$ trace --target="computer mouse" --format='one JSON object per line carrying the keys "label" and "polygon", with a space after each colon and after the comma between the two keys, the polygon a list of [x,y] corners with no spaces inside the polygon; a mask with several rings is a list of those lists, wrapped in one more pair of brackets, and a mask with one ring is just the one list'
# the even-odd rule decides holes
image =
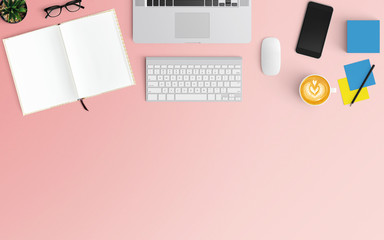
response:
{"label": "computer mouse", "polygon": [[270,38],[265,38],[262,43],[261,52],[261,62],[262,70],[265,75],[272,76],[279,74],[281,66],[281,49],[280,42],[278,39],[273,37],[268,37]]}

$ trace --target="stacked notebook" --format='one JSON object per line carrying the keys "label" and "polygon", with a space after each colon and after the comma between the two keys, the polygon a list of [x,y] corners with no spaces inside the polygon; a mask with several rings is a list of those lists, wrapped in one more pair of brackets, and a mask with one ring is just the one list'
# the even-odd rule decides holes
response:
{"label": "stacked notebook", "polygon": [[14,80],[23,114],[25,115],[81,99],[129,86],[135,84],[129,61],[115,12],[113,9],[102,13],[56,25],[3,40]]}

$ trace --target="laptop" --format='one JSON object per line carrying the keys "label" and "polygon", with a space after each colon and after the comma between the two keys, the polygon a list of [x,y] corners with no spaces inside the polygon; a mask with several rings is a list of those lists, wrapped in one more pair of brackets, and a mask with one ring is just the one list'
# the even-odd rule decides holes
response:
{"label": "laptop", "polygon": [[251,24],[252,20],[251,13],[251,0],[133,0],[133,40],[137,43],[249,43],[251,40]]}

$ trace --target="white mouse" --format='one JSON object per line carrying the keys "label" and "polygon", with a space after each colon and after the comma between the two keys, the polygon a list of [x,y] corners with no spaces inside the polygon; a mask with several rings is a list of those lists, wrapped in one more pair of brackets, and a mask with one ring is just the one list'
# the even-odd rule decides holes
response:
{"label": "white mouse", "polygon": [[281,64],[281,50],[280,41],[276,38],[271,37],[269,38],[265,38],[262,43],[261,52],[261,62],[262,70],[265,75],[273,76],[278,74],[280,72]]}

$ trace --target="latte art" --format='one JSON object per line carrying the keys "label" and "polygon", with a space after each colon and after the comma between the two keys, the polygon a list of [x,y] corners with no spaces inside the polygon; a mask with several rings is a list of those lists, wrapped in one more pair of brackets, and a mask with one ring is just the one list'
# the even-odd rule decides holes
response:
{"label": "latte art", "polygon": [[314,75],[307,77],[302,83],[300,87],[300,93],[303,100],[308,103],[312,105],[319,105],[325,102],[328,98],[330,94],[330,87],[328,83],[323,77],[315,75]]}

